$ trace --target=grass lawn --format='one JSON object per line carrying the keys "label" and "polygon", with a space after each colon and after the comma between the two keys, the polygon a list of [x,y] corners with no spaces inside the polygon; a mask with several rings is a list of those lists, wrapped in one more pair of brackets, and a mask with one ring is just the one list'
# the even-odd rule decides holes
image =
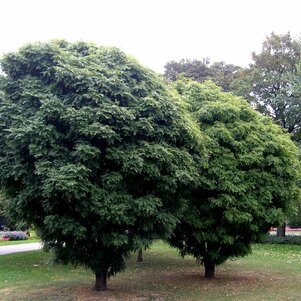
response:
{"label": "grass lawn", "polygon": [[276,300],[301,300],[301,246],[279,245],[253,245],[253,254],[245,258],[231,260],[216,269],[217,279],[207,280],[202,277],[203,268],[196,265],[195,260],[188,257],[183,259],[177,255],[177,251],[158,241],[149,250],[144,252],[144,262],[137,265],[135,255],[127,261],[128,270],[109,280],[108,286],[109,290],[105,292],[94,292],[92,288],[94,284],[94,277],[92,273],[84,268],[75,268],[52,263],[48,255],[40,251],[22,253],[0,256],[0,300],[6,300],[83,300],[92,301],[97,300],[118,301],[149,301],[174,300],[185,301],[194,300],[201,301],[226,300],[248,300],[253,301]]}
{"label": "grass lawn", "polygon": [[40,242],[40,240],[38,239],[26,239],[28,240],[23,240],[7,241],[0,241],[0,247],[3,246],[11,245],[24,244],[31,243]]}

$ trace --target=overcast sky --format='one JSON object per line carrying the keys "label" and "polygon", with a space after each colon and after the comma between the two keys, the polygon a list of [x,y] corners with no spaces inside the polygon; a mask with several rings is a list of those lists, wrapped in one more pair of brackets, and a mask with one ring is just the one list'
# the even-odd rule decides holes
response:
{"label": "overcast sky", "polygon": [[300,36],[301,30],[301,0],[164,0],[1,0],[0,33],[1,39],[0,54],[15,50],[26,43],[61,38],[71,41],[81,40],[95,42],[100,45],[116,46],[136,58],[143,64],[158,72],[163,72],[165,63],[171,60],[178,60],[182,58],[199,59],[209,57],[211,61],[223,61],[246,67],[251,61],[251,51],[259,52],[263,41],[272,31],[278,34],[283,34],[289,31],[296,38]]}

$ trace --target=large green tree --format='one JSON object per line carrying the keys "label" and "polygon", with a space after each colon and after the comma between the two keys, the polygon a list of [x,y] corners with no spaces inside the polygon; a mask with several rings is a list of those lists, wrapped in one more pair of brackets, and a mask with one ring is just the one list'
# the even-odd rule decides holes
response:
{"label": "large green tree", "polygon": [[182,80],[175,83],[177,90],[185,98],[190,109],[207,139],[207,147],[210,151],[207,165],[198,166],[200,177],[199,186],[191,192],[188,204],[180,222],[169,240],[172,246],[178,247],[182,255],[190,254],[202,262],[205,267],[205,276],[209,278],[214,276],[215,267],[231,257],[243,256],[249,253],[251,242],[258,238],[269,230],[271,226],[275,226],[284,221],[286,213],[299,196],[296,181],[300,172],[299,160],[296,155],[297,149],[287,134],[269,118],[263,116],[257,112],[244,100],[229,93],[222,93],[220,89],[211,82],[207,82],[203,84],[187,80]]}
{"label": "large green tree", "polygon": [[65,263],[84,264],[96,274],[95,290],[107,289],[107,277],[124,269],[124,257],[133,251],[149,245],[153,237],[166,237],[176,225],[175,213],[182,208],[182,193],[194,186],[197,174],[192,154],[201,150],[202,137],[198,128],[191,120],[180,101],[153,72],[140,66],[136,61],[115,48],[104,48],[82,42],[73,44],[63,41],[33,44],[22,47],[18,52],[6,55],[2,60],[2,68],[6,76],[0,107],[0,183],[6,197],[11,217],[28,222],[36,227],[46,247],[52,250],[57,257]]}

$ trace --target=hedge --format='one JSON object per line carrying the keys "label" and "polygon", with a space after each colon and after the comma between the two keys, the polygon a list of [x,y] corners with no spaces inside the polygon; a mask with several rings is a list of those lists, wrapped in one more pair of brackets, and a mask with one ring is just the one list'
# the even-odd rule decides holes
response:
{"label": "hedge", "polygon": [[28,238],[27,234],[22,231],[0,231],[0,240],[24,240],[28,239]]}
{"label": "hedge", "polygon": [[275,244],[288,244],[301,245],[301,236],[295,235],[287,235],[284,237],[278,237],[274,235],[268,235],[264,237],[260,243]]}

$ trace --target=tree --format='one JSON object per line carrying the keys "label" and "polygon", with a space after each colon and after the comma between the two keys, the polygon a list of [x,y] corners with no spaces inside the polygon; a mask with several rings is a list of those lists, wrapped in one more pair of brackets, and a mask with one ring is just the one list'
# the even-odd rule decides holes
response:
{"label": "tree", "polygon": [[183,213],[182,218],[169,240],[170,245],[178,248],[183,256],[189,254],[193,256],[205,265],[205,277],[212,278],[215,274],[215,267],[231,257],[243,256],[249,253],[251,249],[250,244],[273,226],[277,225],[285,220],[285,215],[299,195],[296,181],[300,173],[300,164],[296,155],[297,149],[290,139],[289,135],[284,133],[282,129],[273,123],[271,119],[263,116],[257,112],[243,99],[228,93],[222,93],[220,89],[211,82],[202,84],[188,80],[175,82],[176,89],[186,100],[190,109],[207,139],[206,147],[210,150],[207,165],[198,166],[200,177],[199,186],[191,192],[186,208]]}
{"label": "tree", "polygon": [[164,77],[169,81],[175,81],[181,77],[179,76],[184,76],[192,79],[199,82],[203,82],[210,79],[216,84],[221,87],[222,87],[223,91],[227,92],[232,90],[232,84],[238,77],[239,71],[243,69],[238,66],[231,64],[225,64],[225,62],[214,62],[211,66],[209,59],[207,58],[201,61],[197,60],[193,60],[183,59],[178,62],[172,61],[168,62],[165,66],[165,70]]}
{"label": "tree", "polygon": [[143,67],[117,49],[99,47],[81,42],[73,44],[65,41],[26,45],[17,52],[6,55],[2,60],[2,68],[6,75],[6,82],[0,105],[0,183],[7,199],[10,216],[17,220],[24,220],[36,228],[47,249],[52,249],[57,258],[65,263],[82,264],[90,268],[96,275],[95,290],[107,290],[107,277],[115,274],[124,268],[124,259],[129,253],[149,245],[154,237],[166,237],[176,225],[175,213],[182,208],[182,193],[193,187],[197,173],[194,166],[193,154],[202,144],[202,137],[198,128],[191,119],[180,100],[153,72]]}
{"label": "tree", "polygon": [[[242,75],[236,86],[238,86],[237,93],[244,96],[258,111],[265,115],[271,116],[273,120],[288,132],[296,143],[300,143],[301,133],[301,108],[300,71],[299,65],[301,60],[301,45],[300,41],[294,40],[289,33],[283,35],[279,35],[272,33],[263,43],[262,50],[259,54],[253,53],[252,55],[254,62]],[[278,228],[277,236],[285,236],[285,224]]]}
{"label": "tree", "polygon": [[211,74],[211,72],[209,66],[209,59],[207,58],[201,61],[199,60],[195,60],[183,59],[178,62],[174,61],[167,62],[165,66],[165,70],[164,74],[165,78],[169,81],[176,81],[180,75],[185,75],[185,76],[197,81],[202,82],[210,78]]}
{"label": "tree", "polygon": [[290,33],[283,35],[279,35],[272,33],[263,43],[262,50],[260,54],[253,53],[252,56],[254,62],[240,80],[249,83],[244,86],[243,96],[247,98],[250,103],[255,106],[258,111],[265,115],[271,116],[275,122],[288,131],[292,136],[293,140],[298,141],[301,121],[300,113],[301,105],[300,82],[299,78],[300,72],[298,66],[301,61],[301,43],[291,37]]}
{"label": "tree", "polygon": [[224,92],[229,92],[233,90],[232,84],[233,84],[238,77],[239,73],[242,69],[241,67],[231,64],[225,64],[225,62],[214,62],[210,67],[212,74],[210,78],[214,83],[220,87],[221,87]]}

